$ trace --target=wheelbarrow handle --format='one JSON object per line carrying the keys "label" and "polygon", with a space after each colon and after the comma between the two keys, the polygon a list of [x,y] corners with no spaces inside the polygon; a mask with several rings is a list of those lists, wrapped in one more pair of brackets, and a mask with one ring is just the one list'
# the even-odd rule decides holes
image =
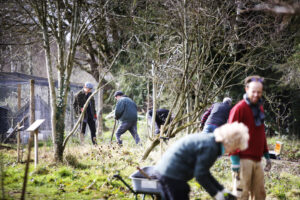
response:
{"label": "wheelbarrow handle", "polygon": [[114,176],[113,174],[113,178],[119,179],[122,183],[123,181],[123,183],[132,193],[136,195],[136,192],[132,189],[130,185],[126,183],[123,179],[119,174],[115,174]]}

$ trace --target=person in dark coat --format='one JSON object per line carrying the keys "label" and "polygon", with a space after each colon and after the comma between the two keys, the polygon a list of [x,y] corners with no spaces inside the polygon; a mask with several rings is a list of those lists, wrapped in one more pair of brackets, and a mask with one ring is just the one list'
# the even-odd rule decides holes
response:
{"label": "person in dark coat", "polygon": [[232,102],[231,98],[227,97],[226,96],[223,100],[223,102],[218,102],[213,104],[203,115],[201,121],[201,127],[205,126],[204,127],[202,131],[202,133],[208,133],[212,132],[218,127],[226,123],[228,119],[229,114],[231,107]]}
{"label": "person in dark coat", "polygon": [[[81,143],[85,142],[84,141],[84,137],[86,130],[86,126],[88,123],[90,130],[91,134],[91,138],[93,145],[97,144],[96,141],[96,128],[95,121],[97,118],[95,107],[95,101],[93,97],[92,98],[89,102],[88,106],[84,114],[84,118],[82,123],[80,137]],[[76,115],[80,115],[83,111],[83,107],[87,100],[90,96],[93,88],[93,84],[88,82],[87,81],[84,85],[83,89],[80,91],[75,95],[75,99],[73,105]]]}
{"label": "person in dark coat", "polygon": [[216,129],[213,133],[205,134],[191,134],[180,139],[167,150],[160,161],[155,167],[156,175],[158,178],[161,186],[160,188],[162,196],[166,200],[185,200],[189,199],[189,194],[190,188],[187,182],[195,177],[197,181],[213,198],[217,200],[236,199],[211,175],[210,169],[219,156],[225,153],[231,153],[238,149],[243,150],[247,148],[249,136],[248,133],[248,128],[242,123],[236,123],[230,124],[226,124]]}
{"label": "person in dark coat", "polygon": [[141,141],[137,132],[137,106],[133,100],[126,96],[120,91],[116,91],[118,92],[115,92],[114,96],[117,101],[117,102],[115,110],[115,119],[120,121],[121,123],[116,132],[116,136],[118,144],[122,145],[121,135],[125,133],[128,129],[131,134],[134,139],[135,139],[135,143],[137,144]]}
{"label": "person in dark coat", "polygon": [[[160,133],[160,129],[162,125],[164,125],[166,120],[169,113],[169,110],[165,109],[158,109],[157,111],[156,109],[155,122],[155,134],[159,134]],[[152,122],[153,110],[149,110],[148,113],[148,123],[152,128]],[[171,116],[169,121],[170,122],[171,120]]]}

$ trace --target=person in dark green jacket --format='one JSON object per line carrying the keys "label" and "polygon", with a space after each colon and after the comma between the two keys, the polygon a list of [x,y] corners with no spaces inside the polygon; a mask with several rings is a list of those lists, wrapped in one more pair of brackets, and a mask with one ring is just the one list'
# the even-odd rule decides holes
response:
{"label": "person in dark green jacket", "polygon": [[126,96],[120,91],[116,91],[118,92],[115,92],[114,96],[117,101],[116,107],[115,110],[115,119],[120,121],[121,123],[116,132],[116,136],[118,144],[122,145],[121,135],[125,133],[128,129],[137,144],[141,141],[137,132],[137,106],[133,100]]}
{"label": "person in dark green jacket", "polygon": [[214,178],[210,172],[210,169],[219,156],[225,153],[231,153],[238,149],[243,150],[247,148],[249,136],[247,127],[242,123],[236,123],[230,124],[226,124],[216,129],[213,133],[205,134],[191,134],[180,139],[165,152],[161,160],[155,167],[159,181],[160,181],[162,197],[166,200],[184,200],[189,199],[189,193],[190,189],[187,183],[190,180],[195,177],[199,183],[214,199],[218,200],[235,199],[235,197],[228,191]]}

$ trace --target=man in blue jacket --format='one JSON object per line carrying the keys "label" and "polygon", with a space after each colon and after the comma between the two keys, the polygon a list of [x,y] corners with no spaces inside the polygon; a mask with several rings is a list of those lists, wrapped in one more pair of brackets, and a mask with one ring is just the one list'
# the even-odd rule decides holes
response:
{"label": "man in blue jacket", "polygon": [[118,92],[115,92],[114,96],[117,101],[116,107],[115,110],[115,119],[120,121],[121,123],[117,130],[116,135],[117,141],[119,145],[122,145],[122,140],[120,139],[121,135],[125,133],[128,129],[135,140],[136,144],[137,144],[141,141],[137,132],[137,106],[133,100],[126,96],[120,91],[116,91]]}
{"label": "man in blue jacket", "polygon": [[210,109],[205,112],[202,117],[201,122],[201,127],[205,126],[204,127],[202,132],[204,133],[208,133],[212,132],[218,127],[226,123],[228,119],[229,114],[231,107],[232,102],[231,98],[227,97],[226,96],[223,100],[223,102],[218,102],[213,104],[210,108]]}
{"label": "man in blue jacket", "polygon": [[237,149],[243,150],[247,148],[249,139],[248,128],[242,123],[236,122],[232,124],[226,124],[216,129],[214,133],[204,134],[191,134],[180,139],[166,151],[159,163],[155,166],[161,186],[161,191],[162,195],[165,200],[185,200],[189,199],[189,193],[190,189],[187,183],[190,180],[195,177],[199,183],[214,199],[219,200],[235,199],[235,197],[228,192],[210,173],[210,169],[219,156],[225,153],[229,153],[233,152]]}

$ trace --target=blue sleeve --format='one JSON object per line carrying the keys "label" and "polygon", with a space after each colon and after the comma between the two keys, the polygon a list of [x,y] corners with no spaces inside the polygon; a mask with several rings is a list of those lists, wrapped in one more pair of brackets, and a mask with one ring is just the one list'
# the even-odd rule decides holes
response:
{"label": "blue sleeve", "polygon": [[264,153],[264,156],[266,160],[270,159],[270,157],[269,152],[265,152],[267,153]]}
{"label": "blue sleeve", "polygon": [[240,165],[240,159],[239,155],[231,155],[230,158],[232,165]]}
{"label": "blue sleeve", "polygon": [[122,115],[124,111],[125,107],[124,102],[122,101],[118,101],[116,106],[115,113],[115,118],[118,120]]}

